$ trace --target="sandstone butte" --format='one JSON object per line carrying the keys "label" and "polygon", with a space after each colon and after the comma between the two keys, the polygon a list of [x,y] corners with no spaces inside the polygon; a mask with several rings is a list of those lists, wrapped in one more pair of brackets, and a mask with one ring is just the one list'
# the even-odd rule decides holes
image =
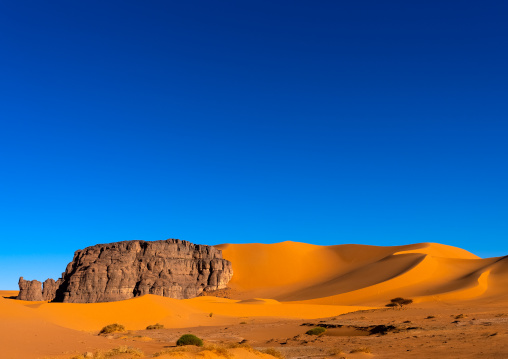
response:
{"label": "sandstone butte", "polygon": [[189,242],[176,239],[166,240],[149,242],[138,240],[95,245],[75,252],[73,260],[68,265],[61,278],[57,280],[48,279],[42,284],[38,280],[27,281],[21,277],[19,281],[19,294],[17,299],[31,301],[48,301],[74,303],[91,303],[117,301],[150,294],[179,299],[194,298],[203,292],[225,288],[234,273],[230,262],[222,258],[222,250],[206,245],[196,245]]}

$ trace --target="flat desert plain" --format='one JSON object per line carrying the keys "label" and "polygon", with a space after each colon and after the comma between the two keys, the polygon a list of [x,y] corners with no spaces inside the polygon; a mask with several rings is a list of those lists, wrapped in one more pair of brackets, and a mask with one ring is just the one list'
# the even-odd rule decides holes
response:
{"label": "flat desert plain", "polygon": [[[232,262],[234,274],[228,288],[193,299],[179,300],[151,295],[116,302],[87,304],[14,301],[17,291],[0,291],[0,359],[71,358],[134,358],[138,357],[181,358],[450,358],[508,358],[508,256],[483,259],[462,249],[434,243],[424,243],[392,247],[356,245],[321,246],[292,242],[272,244],[220,244],[224,258]],[[192,333],[204,340],[204,347],[177,347],[176,342],[180,335]],[[114,323],[123,324],[125,331],[99,334],[102,327]],[[412,303],[404,306],[386,307],[390,300],[398,297],[412,299]],[[318,327],[326,329],[319,335],[305,334],[309,330]],[[147,325],[161,324],[165,328],[146,330]]]}

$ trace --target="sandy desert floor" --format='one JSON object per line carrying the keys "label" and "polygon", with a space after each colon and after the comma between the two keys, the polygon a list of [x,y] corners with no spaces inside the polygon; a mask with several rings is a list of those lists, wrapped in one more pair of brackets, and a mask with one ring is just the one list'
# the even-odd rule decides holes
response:
{"label": "sandy desert floor", "polygon": [[[160,358],[176,357],[187,358],[268,358],[279,355],[289,358],[429,358],[433,357],[460,358],[508,358],[508,257],[482,259],[459,248],[427,243],[395,247],[380,247],[355,245],[319,246],[301,243],[285,242],[274,244],[241,244],[221,245],[224,257],[233,263],[234,276],[228,289],[193,299],[179,300],[149,295],[118,302],[86,304],[31,302],[13,300],[17,292],[0,291],[0,318],[1,358],[83,358],[83,353],[101,351],[109,358],[132,358],[135,354],[110,351],[115,348],[136,347],[148,358],[166,351]],[[205,341],[205,350],[193,348],[182,351],[175,347],[176,340],[185,333],[195,334]],[[414,303],[402,308],[385,308],[390,299],[399,296],[413,299]],[[126,332],[98,335],[101,328],[112,323],[120,323],[126,327]],[[306,331],[315,327],[325,327],[327,332],[319,336],[307,335]],[[162,323],[165,329],[146,330],[147,325]],[[272,348],[277,352],[258,353]]]}

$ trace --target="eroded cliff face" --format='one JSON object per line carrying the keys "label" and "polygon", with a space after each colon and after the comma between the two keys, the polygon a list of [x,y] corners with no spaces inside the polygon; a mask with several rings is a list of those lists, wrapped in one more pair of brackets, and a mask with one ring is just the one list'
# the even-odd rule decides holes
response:
{"label": "eroded cliff face", "polygon": [[20,290],[18,299],[29,300],[48,300],[60,302],[83,303],[106,302],[127,299],[146,294],[153,294],[180,299],[196,297],[204,291],[216,290],[225,288],[233,274],[230,262],[222,258],[222,252],[214,247],[203,245],[195,245],[189,242],[176,239],[169,239],[164,241],[129,241],[97,245],[76,251],[73,261],[69,263],[63,276],[56,283],[52,278],[45,281],[43,291],[39,281],[26,281],[21,277],[19,282]]}

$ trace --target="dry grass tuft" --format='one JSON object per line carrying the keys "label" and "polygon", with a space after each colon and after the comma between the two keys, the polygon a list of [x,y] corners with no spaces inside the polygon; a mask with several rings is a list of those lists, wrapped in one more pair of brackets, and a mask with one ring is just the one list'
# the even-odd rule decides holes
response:
{"label": "dry grass tuft", "polygon": [[344,353],[343,352],[343,351],[337,348],[333,348],[328,351],[328,354],[332,356],[336,356]]}
{"label": "dry grass tuft", "polygon": [[317,327],[312,329],[311,329],[306,332],[305,334],[310,335],[319,335],[317,336],[324,334],[326,331],[326,329],[322,327]]}
{"label": "dry grass tuft", "polygon": [[370,348],[366,347],[361,347],[353,349],[349,352],[352,353],[370,353],[372,352]]}
{"label": "dry grass tuft", "polygon": [[153,357],[158,357],[164,355],[183,355],[183,353],[188,351],[188,348],[184,346],[180,346],[178,347],[170,348],[157,352],[153,354]]}
{"label": "dry grass tuft", "polygon": [[257,350],[254,350],[250,344],[246,343],[230,343],[232,344],[228,344],[228,347],[232,349],[239,348],[245,349],[252,352],[254,352]]}
{"label": "dry grass tuft", "polygon": [[115,348],[108,351],[97,351],[93,353],[89,352],[81,355],[77,355],[70,358],[71,359],[105,359],[114,357],[121,354],[132,354],[131,358],[144,357],[144,353],[139,349],[125,346],[120,346],[122,347]]}
{"label": "dry grass tuft", "polygon": [[117,332],[123,332],[125,331],[125,327],[123,325],[116,323],[108,325],[104,327],[103,327],[99,333],[100,334],[107,334]]}
{"label": "dry grass tuft", "polygon": [[261,351],[261,352],[272,356],[281,359],[286,359],[285,355],[283,354],[279,351],[273,348],[268,348],[266,349]]}
{"label": "dry grass tuft", "polygon": [[209,344],[211,345],[206,345],[203,349],[203,351],[210,351],[219,356],[221,356],[229,359],[230,358],[232,357],[231,354],[226,347],[214,344]]}

